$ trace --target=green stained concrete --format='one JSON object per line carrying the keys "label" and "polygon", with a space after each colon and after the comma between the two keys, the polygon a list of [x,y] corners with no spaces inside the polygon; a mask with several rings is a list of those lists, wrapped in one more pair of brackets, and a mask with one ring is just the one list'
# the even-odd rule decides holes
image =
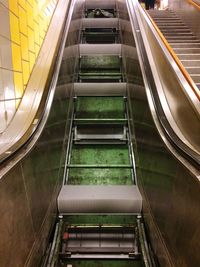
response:
{"label": "green stained concrete", "polygon": [[80,225],[78,224],[87,225],[85,224],[92,225],[99,225],[104,224],[123,225],[131,225],[136,224],[136,216],[132,215],[88,215],[70,215],[65,217],[65,221],[67,224]]}
{"label": "green stained concrete", "polygon": [[67,260],[65,261],[59,265],[60,267],[63,266],[68,266],[65,264],[71,264],[72,266],[73,267],[110,267],[144,267],[144,265],[141,261],[133,260]]}
{"label": "green stained concrete", "polygon": [[110,118],[124,118],[125,105],[123,97],[79,97],[77,98],[76,107],[76,118],[105,118],[103,119]]}
{"label": "green stained concrete", "polygon": [[126,145],[74,145],[72,150],[72,154],[70,163],[73,164],[106,164],[110,165],[117,164],[123,165],[122,164],[130,164],[128,146]]}
{"label": "green stained concrete", "polygon": [[104,56],[100,55],[102,56],[83,56],[80,63],[81,71],[82,71],[85,69],[91,69],[92,71],[97,70],[95,71],[109,70],[114,69],[112,70],[120,69],[121,61],[119,57],[117,56]]}
{"label": "green stained concrete", "polygon": [[76,185],[83,184],[87,185],[91,184],[96,185],[104,185],[108,184],[113,185],[127,185],[132,184],[132,177],[130,168],[105,168],[105,165],[109,167],[109,165],[129,165],[130,163],[128,149],[127,145],[74,145],[72,150],[72,154],[70,164],[77,165],[81,164],[82,165],[86,164],[89,165],[104,165],[104,168],[76,168],[70,169],[69,175],[68,184],[72,184]]}
{"label": "green stained concrete", "polygon": [[70,169],[68,181],[68,184],[75,185],[130,185],[134,182],[132,182],[131,170],[129,169],[122,169],[116,168],[118,169],[110,168],[111,169],[105,168],[100,169],[90,168],[80,168],[76,169]]}

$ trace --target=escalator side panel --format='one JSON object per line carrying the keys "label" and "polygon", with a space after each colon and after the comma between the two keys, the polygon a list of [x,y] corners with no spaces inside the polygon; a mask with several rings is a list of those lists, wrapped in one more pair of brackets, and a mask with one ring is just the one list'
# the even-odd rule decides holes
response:
{"label": "escalator side panel", "polygon": [[[141,73],[135,71],[135,67],[131,62],[130,56],[126,56],[124,60],[127,72],[128,92],[130,116],[132,135],[132,140],[135,145],[134,148],[139,187],[143,197],[143,212],[151,242],[155,252],[159,260],[160,266],[174,267],[185,266],[199,266],[200,260],[200,256],[196,249],[200,246],[199,242],[200,238],[199,231],[200,218],[199,214],[200,204],[200,189],[199,182],[189,169],[182,165],[182,163],[172,155],[161,137],[151,113],[144,85],[137,82],[142,77]],[[134,82],[130,81],[130,77],[134,74],[140,76]]]}

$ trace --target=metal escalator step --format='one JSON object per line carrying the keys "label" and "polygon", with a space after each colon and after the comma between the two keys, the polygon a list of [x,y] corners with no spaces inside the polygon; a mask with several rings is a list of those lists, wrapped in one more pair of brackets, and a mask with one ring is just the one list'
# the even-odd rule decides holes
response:
{"label": "metal escalator step", "polygon": [[84,164],[71,164],[67,165],[67,168],[74,169],[90,168],[95,169],[93,168],[100,169],[106,169],[104,168],[109,169],[107,168],[112,169],[119,169],[117,168],[122,169],[132,169],[133,167],[133,166],[129,164],[127,165],[122,164],[120,165],[121,164],[113,165],[115,164],[109,165],[105,164],[107,165],[99,164],[100,165],[92,164],[88,164],[90,165]]}
{"label": "metal escalator step", "polygon": [[[191,43],[193,44],[189,43],[174,43],[170,42],[170,44],[174,49],[177,48],[186,48],[190,49],[195,48],[200,48],[200,43],[196,42],[198,43]],[[188,52],[190,52],[189,50]]]}
{"label": "metal escalator step", "polygon": [[154,21],[159,22],[159,21],[174,22],[181,22],[180,18],[176,17],[177,18],[171,17],[153,17]]}
{"label": "metal escalator step", "polygon": [[110,72],[103,72],[106,70],[102,70],[100,69],[99,71],[93,72],[81,72],[80,71],[79,76],[84,77],[103,77],[101,76],[106,77],[106,76],[110,77],[117,76],[117,77],[121,77],[121,73],[119,72],[111,72],[111,70],[107,70]]}
{"label": "metal escalator step", "polygon": [[162,21],[164,22],[158,22],[156,23],[158,27],[163,26],[166,28],[170,27],[169,26],[173,27],[172,26],[175,28],[176,27],[180,27],[185,26],[185,24],[181,22],[172,22],[174,21],[170,22],[167,22],[167,24],[166,26],[166,22]]}
{"label": "metal escalator step", "polygon": [[177,34],[175,33],[180,34],[193,34],[190,30],[185,28],[183,29],[179,29],[177,33],[177,29],[172,29],[174,28],[166,29],[168,28],[160,30],[162,31],[162,33],[166,35],[167,34]]}
{"label": "metal escalator step", "polygon": [[182,64],[186,67],[200,67],[200,60],[181,60]]}
{"label": "metal escalator step", "polygon": [[61,214],[71,213],[98,213],[103,214],[114,213],[123,213],[136,214],[141,212],[142,206],[142,198],[137,186],[118,186],[120,185],[112,186],[104,186],[82,185],[78,186],[68,185],[64,185],[61,190],[58,197],[58,209]]}
{"label": "metal escalator step", "polygon": [[173,31],[175,32],[171,32],[165,33],[166,38],[174,36],[178,38],[182,38],[184,37],[189,39],[194,38],[196,38],[193,33],[189,32],[179,32]]}
{"label": "metal escalator step", "polygon": [[88,9],[93,9],[97,8],[106,9],[115,9],[116,7],[116,1],[114,0],[105,1],[99,0],[86,0],[85,3],[85,8]]}
{"label": "metal escalator step", "polygon": [[116,37],[114,36],[104,36],[88,37],[86,35],[86,37],[82,39],[83,43],[90,44],[111,44],[118,43],[117,35]]}
{"label": "metal escalator step", "polygon": [[80,49],[80,55],[81,57],[86,56],[93,55],[91,56],[100,55],[114,55],[121,56],[122,46],[121,44],[86,44],[81,44],[79,45]]}
{"label": "metal escalator step", "polygon": [[96,37],[94,38],[100,37],[100,38],[109,36],[113,37],[114,35],[114,37],[119,35],[120,34],[116,31],[113,30],[115,29],[108,29],[104,31],[104,29],[101,29],[101,31],[95,30],[92,31],[92,29],[87,29],[87,32],[86,30],[84,31],[83,32],[83,36],[90,37]]}
{"label": "metal escalator step", "polygon": [[88,77],[84,76],[86,77],[80,77],[79,80],[80,82],[89,83],[91,82],[92,83],[98,82],[103,83],[118,83],[122,81],[122,77],[120,76],[121,77],[114,76],[110,77],[112,76],[96,77]]}
{"label": "metal escalator step", "polygon": [[126,96],[126,83],[102,83],[104,84],[98,83],[74,83],[74,90],[75,96]]}
{"label": "metal escalator step", "polygon": [[192,35],[191,36],[181,35],[177,35],[179,34],[175,35],[171,34],[172,35],[165,35],[166,39],[170,40],[172,39],[173,41],[173,39],[177,41],[175,42],[184,40],[184,42],[188,42],[195,41],[195,43],[200,42],[200,40],[196,39],[198,38]]}
{"label": "metal escalator step", "polygon": [[85,28],[115,28],[117,29],[119,25],[119,19],[117,18],[102,18],[104,19],[100,18],[83,18],[82,21],[82,26],[83,30]]}
{"label": "metal escalator step", "polygon": [[[187,48],[183,47],[185,48],[174,48],[174,51],[177,52],[175,53],[180,55],[183,54],[196,54],[194,53],[200,54],[200,48]],[[192,43],[191,45],[193,45]]]}
{"label": "metal escalator step", "polygon": [[[198,67],[186,67],[187,72],[190,74],[200,74],[200,66]],[[199,54],[199,58],[200,60],[200,56]]]}
{"label": "metal escalator step", "polygon": [[200,74],[190,74],[191,77],[195,83],[200,83]]}
{"label": "metal escalator step", "polygon": [[92,69],[92,72],[99,71],[97,72],[103,71],[110,70],[113,72],[117,70],[120,70],[121,63],[121,59],[119,56],[111,55],[101,56],[103,55],[90,55],[88,56],[82,56],[80,60],[80,64],[81,72],[85,71],[83,70],[88,70]]}
{"label": "metal escalator step", "polygon": [[90,125],[94,124],[97,125],[104,125],[106,126],[107,124],[118,125],[126,125],[127,123],[127,119],[125,118],[96,118],[98,119],[92,118],[74,118],[74,125],[87,125],[85,124]]}
{"label": "metal escalator step", "polygon": [[177,56],[178,56],[180,60],[200,60],[200,54],[179,54],[181,55],[177,54]]}
{"label": "metal escalator step", "polygon": [[[166,27],[166,24],[162,24],[164,25],[159,25],[159,27],[162,31],[162,29],[165,30],[175,29],[174,25],[167,25]],[[188,30],[188,27],[184,25],[179,26],[181,25],[176,26],[176,28],[177,32],[179,30],[185,29]]]}
{"label": "metal escalator step", "polygon": [[194,39],[188,40],[190,39],[184,39],[176,38],[178,39],[171,38],[167,38],[168,42],[171,43],[190,43],[192,45],[194,43],[200,42],[199,40]]}
{"label": "metal escalator step", "polygon": [[196,83],[196,85],[200,91],[200,83]]}
{"label": "metal escalator step", "polygon": [[105,143],[105,141],[108,143],[117,142],[115,141],[122,142],[122,143],[126,142],[126,128],[127,127],[118,125],[112,126],[114,125],[107,125],[105,128],[105,125],[89,125],[91,126],[86,125],[76,126],[75,128],[74,135],[74,142],[77,143],[90,143],[95,141],[99,143]]}

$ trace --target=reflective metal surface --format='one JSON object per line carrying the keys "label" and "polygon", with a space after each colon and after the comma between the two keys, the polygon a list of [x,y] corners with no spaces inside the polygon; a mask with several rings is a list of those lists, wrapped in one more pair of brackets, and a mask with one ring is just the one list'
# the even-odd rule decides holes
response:
{"label": "reflective metal surface", "polygon": [[143,27],[141,31],[150,64],[156,85],[158,93],[159,98],[165,115],[171,127],[178,137],[192,150],[196,153],[198,158],[200,157],[200,128],[199,117],[200,115],[199,110],[200,106],[199,102],[197,98],[191,97],[192,90],[188,87],[187,82],[176,65],[174,61],[170,56],[167,50],[159,39],[159,37],[151,26],[150,23],[142,10],[140,16]]}
{"label": "reflective metal surface", "polygon": [[[1,229],[0,254],[0,266],[4,267],[13,266],[40,266],[41,259],[45,252],[50,233],[55,220],[57,211],[56,202],[57,195],[62,182],[64,157],[68,138],[69,120],[72,107],[72,85],[75,69],[77,62],[78,50],[74,50],[62,63],[55,95],[46,126],[34,147],[31,151],[27,152],[25,147],[15,158],[20,160],[21,154],[26,153],[25,157],[13,167],[8,166],[12,164],[1,166],[1,174],[4,173],[0,180],[0,193],[1,197],[0,202],[1,216],[0,225]],[[65,46],[76,45],[79,41],[80,31],[70,27],[68,36]],[[72,20],[82,16],[82,10],[83,1],[79,0],[74,8],[76,16],[72,17]],[[5,173],[7,169],[9,172]]]}
{"label": "reflective metal surface", "polygon": [[[173,149],[169,144],[161,129],[153,100],[149,88],[144,86],[139,65],[139,61],[137,61],[138,70],[136,72],[132,58],[130,56],[125,59],[125,66],[128,72],[128,83],[129,107],[131,116],[132,136],[136,158],[136,167],[140,189],[143,194],[143,211],[149,235],[156,255],[161,266],[171,266],[184,267],[192,266],[197,267],[200,263],[200,257],[198,252],[200,236],[199,229],[200,218],[199,214],[200,204],[199,170],[195,169],[189,164],[185,162],[188,168],[184,167],[180,161],[181,157],[176,158],[172,153]],[[148,66],[143,66],[143,72]],[[134,75],[138,79],[132,79]],[[139,54],[140,59],[144,56]]]}
{"label": "reflective metal surface", "polygon": [[[199,212],[200,202],[199,172],[185,160],[190,169],[184,167],[182,163],[184,159],[176,158],[177,154],[167,141],[161,129],[149,88],[145,88],[139,62],[141,55],[137,56],[134,37],[129,19],[125,1],[119,0],[117,5],[120,16],[121,34],[123,42],[122,50],[124,69],[127,75],[128,89],[128,100],[132,133],[132,140],[136,157],[136,166],[138,181],[143,197],[143,211],[150,239],[157,257],[161,266],[191,267],[198,267],[200,262],[200,255],[198,251],[200,246],[200,234],[199,230],[200,218]],[[63,174],[64,157],[67,147],[68,136],[72,106],[73,83],[77,76],[76,67],[79,46],[77,45],[79,40],[80,19],[83,11],[83,1],[79,0],[76,6],[66,45],[65,54],[62,64],[56,91],[48,120],[44,130],[32,150],[28,152],[24,149],[26,156],[12,168],[8,165],[2,167],[2,172],[11,169],[8,173],[3,175],[0,180],[0,202],[1,216],[0,225],[1,229],[0,250],[0,266],[39,266],[41,258],[44,254],[57,211],[56,200],[62,182]],[[22,156],[16,155],[16,162]]]}

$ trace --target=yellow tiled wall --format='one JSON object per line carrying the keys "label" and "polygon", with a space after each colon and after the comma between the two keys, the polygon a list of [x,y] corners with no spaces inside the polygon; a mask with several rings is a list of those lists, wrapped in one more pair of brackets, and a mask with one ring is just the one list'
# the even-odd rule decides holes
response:
{"label": "yellow tiled wall", "polygon": [[39,52],[40,48],[42,44],[51,19],[53,13],[57,2],[57,0],[9,0],[10,29],[11,37],[12,56],[14,75],[14,80],[16,95],[16,97],[21,98],[25,89],[31,73]]}
{"label": "yellow tiled wall", "polygon": [[35,63],[46,33],[58,0],[0,0],[0,133],[2,133],[8,125],[12,119],[21,100],[30,76],[32,70]]}

